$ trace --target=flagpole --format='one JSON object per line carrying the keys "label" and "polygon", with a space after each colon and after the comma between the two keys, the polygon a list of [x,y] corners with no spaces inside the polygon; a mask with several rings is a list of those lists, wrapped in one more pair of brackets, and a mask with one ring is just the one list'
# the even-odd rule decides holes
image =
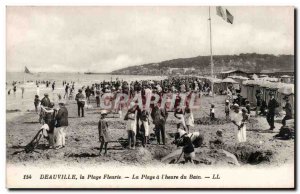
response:
{"label": "flagpole", "polygon": [[210,55],[211,69],[211,77],[215,76],[214,75],[214,71],[213,70],[214,66],[213,61],[212,44],[212,35],[211,31],[212,33],[211,22],[211,18],[210,9],[210,5],[209,8],[209,20],[208,18],[209,22],[209,26],[210,38]]}
{"label": "flagpole", "polygon": [[[213,59],[212,44],[212,35],[211,31],[212,32],[211,24],[211,20],[210,5],[209,7],[209,24],[210,40],[210,54],[211,70],[211,77],[214,77],[214,69],[213,71],[214,67]],[[214,97],[214,85],[212,82],[211,87],[212,96]]]}

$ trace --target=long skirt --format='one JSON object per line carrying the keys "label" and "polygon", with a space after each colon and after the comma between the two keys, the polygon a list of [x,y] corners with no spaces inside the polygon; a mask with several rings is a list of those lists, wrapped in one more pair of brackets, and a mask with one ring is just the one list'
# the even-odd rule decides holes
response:
{"label": "long skirt", "polygon": [[149,125],[148,121],[142,121],[142,123],[144,127],[145,131],[145,135],[146,137],[149,136]]}
{"label": "long skirt", "polygon": [[237,141],[238,143],[245,142],[246,142],[246,125],[244,125],[244,126],[239,129],[241,130],[236,129],[236,135]]}
{"label": "long skirt", "polygon": [[136,125],[136,120],[129,120],[128,119],[126,128],[128,131],[132,131],[136,134],[137,129],[135,128],[137,128]]}
{"label": "long skirt", "polygon": [[193,127],[194,127],[194,117],[192,113],[190,113],[186,115],[186,125]]}

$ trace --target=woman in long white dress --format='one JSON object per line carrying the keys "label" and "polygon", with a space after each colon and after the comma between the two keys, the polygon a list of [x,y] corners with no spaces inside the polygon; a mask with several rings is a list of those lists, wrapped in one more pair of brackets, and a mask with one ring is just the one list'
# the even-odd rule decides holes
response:
{"label": "woman in long white dress", "polygon": [[246,125],[245,125],[243,116],[242,112],[241,112],[238,104],[234,104],[233,106],[234,110],[235,111],[231,113],[231,120],[233,124],[237,126],[237,128],[235,128],[236,139],[238,143],[246,142]]}

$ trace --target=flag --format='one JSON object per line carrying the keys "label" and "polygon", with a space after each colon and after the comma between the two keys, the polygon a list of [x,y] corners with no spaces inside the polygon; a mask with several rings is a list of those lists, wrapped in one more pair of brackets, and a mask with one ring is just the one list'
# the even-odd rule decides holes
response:
{"label": "flag", "polygon": [[216,8],[217,16],[218,14],[221,18],[222,16],[222,20],[223,18],[226,22],[226,15],[222,7],[221,6],[217,6]]}
{"label": "flag", "polygon": [[216,9],[217,15],[221,17],[222,17],[222,19],[231,24],[233,24],[234,17],[233,16],[228,10],[229,9],[224,9],[223,7],[219,6],[217,6]]}
{"label": "flag", "polygon": [[25,73],[29,73],[30,74],[31,73],[27,67],[25,65]]}
{"label": "flag", "polygon": [[234,18],[228,10],[226,8],[227,21],[228,23],[233,24],[233,20]]}

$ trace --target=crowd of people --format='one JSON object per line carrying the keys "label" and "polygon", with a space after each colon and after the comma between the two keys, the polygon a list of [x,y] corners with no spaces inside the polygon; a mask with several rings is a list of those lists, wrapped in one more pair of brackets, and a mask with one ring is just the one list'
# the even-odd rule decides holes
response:
{"label": "crowd of people", "polygon": [[[34,101],[35,111],[38,112],[38,107],[41,106],[40,117],[40,122],[49,126],[49,147],[58,149],[65,146],[65,131],[68,124],[68,111],[65,105],[65,100],[76,100],[78,109],[78,117],[85,117],[84,110],[86,106],[94,102],[90,99],[95,99],[95,106],[101,110],[98,125],[100,148],[100,156],[104,148],[104,155],[107,155],[107,146],[112,139],[109,132],[110,127],[105,117],[110,113],[118,114],[126,122],[127,138],[127,145],[129,149],[134,149],[139,141],[143,147],[146,147],[154,142],[149,140],[151,132],[150,125],[154,125],[154,133],[157,145],[163,145],[167,144],[166,137],[166,123],[170,114],[174,114],[176,121],[176,130],[180,137],[182,149],[186,161],[193,161],[194,153],[194,146],[188,134],[191,134],[191,130],[195,125],[193,111],[199,111],[190,108],[188,100],[181,107],[179,94],[183,93],[188,96],[193,93],[200,97],[209,93],[211,89],[210,85],[206,82],[196,78],[171,78],[159,81],[147,80],[135,81],[129,82],[117,79],[114,81],[105,81],[78,88],[78,92],[74,97],[75,86],[75,82],[69,82],[63,81],[64,91],[64,96],[59,98],[59,108],[54,109],[54,103],[49,99],[49,95],[46,93],[41,101],[39,95],[35,95]],[[224,117],[235,125],[236,142],[241,143],[246,142],[246,129],[247,123],[251,114],[251,110],[255,110],[256,115],[265,115],[270,126],[270,130],[274,130],[274,120],[276,109],[279,105],[274,98],[274,94],[270,93],[271,98],[268,104],[262,101],[261,92],[257,91],[256,96],[257,102],[256,106],[250,105],[249,101],[238,94],[236,98],[227,97],[224,103]],[[125,105],[117,106],[117,109],[102,109],[100,104],[107,99],[101,98],[108,93],[113,94],[109,101],[113,103],[116,95],[121,93],[127,94],[131,100],[137,95],[141,96],[142,100],[142,107],[133,101],[129,102],[127,109]],[[147,98],[152,97],[152,93],[161,96],[168,93],[177,95],[174,107],[171,111],[166,104],[162,105],[163,101],[160,99],[149,107],[145,106]],[[286,110],[286,115],[282,121],[283,126],[287,120],[292,118],[292,107],[287,97],[284,109]],[[215,108],[214,104],[211,104],[209,116],[211,121],[216,120]],[[46,87],[52,85],[52,89],[55,90],[55,81],[51,82],[45,81]],[[216,137],[222,136],[220,130]],[[121,114],[126,111],[124,116]]]}

